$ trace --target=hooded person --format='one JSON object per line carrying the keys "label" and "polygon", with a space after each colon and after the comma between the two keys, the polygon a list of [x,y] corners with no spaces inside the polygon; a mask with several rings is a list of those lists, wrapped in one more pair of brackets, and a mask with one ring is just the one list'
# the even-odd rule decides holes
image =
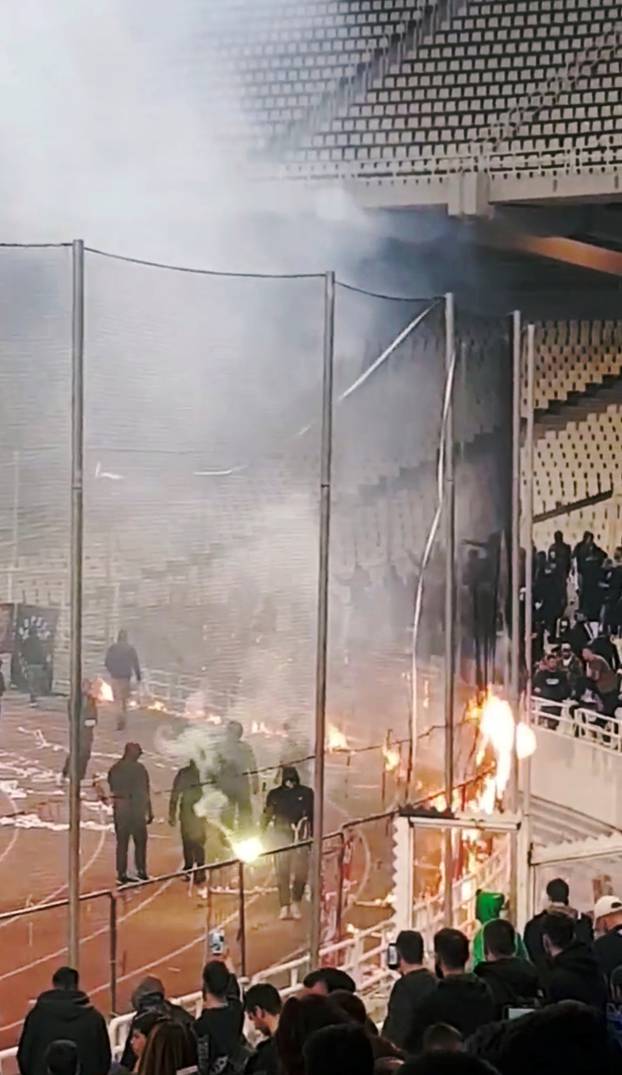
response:
{"label": "hooded person", "polygon": [[469,959],[469,941],[461,931],[446,928],[439,931],[434,938],[435,965],[439,984],[415,1008],[412,1014],[410,1029],[404,1044],[406,1052],[414,1054],[420,1050],[424,1033],[428,1027],[441,1023],[453,1026],[466,1039],[480,1027],[494,1021],[495,1007],[492,995],[484,981],[466,970]]}
{"label": "hooded person", "polygon": [[476,966],[474,972],[488,987],[495,1003],[495,1019],[501,1019],[505,1016],[507,1007],[528,1008],[537,1006],[541,993],[540,985],[536,969],[528,959],[516,955],[516,931],[509,921],[502,919],[492,919],[483,927],[485,960]]}
{"label": "hooded person", "polygon": [[[484,944],[484,929],[488,922],[500,919],[502,912],[506,906],[506,897],[501,893],[495,893],[479,890],[476,894],[476,918],[480,924],[480,928],[473,939],[472,946],[472,965],[474,969],[486,959]],[[528,953],[520,933],[514,931],[515,945],[514,954],[523,959],[529,959]]]}
{"label": "hooded person", "polygon": [[[203,785],[198,767],[193,758],[187,765],[179,770],[174,779],[169,804],[169,825],[174,828],[179,816],[183,855],[183,868],[188,871],[197,867],[194,877],[196,884],[203,885],[205,881],[205,852],[207,836],[207,819],[196,810],[203,797]],[[184,879],[189,880],[191,875],[187,874]]]}
{"label": "hooded person", "polygon": [[125,747],[122,758],[113,765],[108,774],[108,782],[113,801],[113,812],[116,840],[116,863],[118,884],[127,884],[130,880],[127,872],[129,840],[133,838],[136,870],[140,880],[147,880],[146,852],[147,848],[147,827],[153,820],[148,770],[138,761],[143,751],[138,743],[128,742]]}
{"label": "hooded person", "polygon": [[117,730],[122,730],[126,728],[128,702],[130,695],[132,675],[136,678],[137,683],[141,683],[141,671],[136,649],[129,643],[127,631],[122,629],[118,632],[117,641],[108,648],[105,659],[105,665],[110,677],[113,698],[118,711],[118,717]]}
{"label": "hooded person", "polygon": [[193,1023],[193,1018],[184,1008],[171,1002],[166,998],[165,987],[159,978],[152,976],[148,976],[141,981],[132,994],[131,1000],[135,1015],[129,1027],[126,1041],[120,1062],[123,1068],[129,1071],[133,1071],[136,1063],[137,1057],[132,1045],[132,1038],[137,1017],[150,1013],[191,1027]]}
{"label": "hooded person", "polygon": [[567,1000],[579,1001],[592,1007],[601,1013],[605,1011],[608,994],[607,984],[591,947],[576,938],[573,920],[566,913],[552,912],[545,916],[542,926],[544,947],[549,961],[549,968],[544,981],[545,996],[549,1003]]}
{"label": "hooded person", "polygon": [[18,1048],[17,1059],[21,1075],[47,1075],[47,1050],[52,1043],[61,1039],[75,1044],[78,1053],[81,1075],[101,1075],[109,1070],[111,1059],[110,1041],[104,1018],[92,1005],[87,994],[79,989],[79,977],[77,971],[69,967],[60,967],[52,978],[52,988],[39,996],[34,1006],[25,1019]]}
{"label": "hooded person", "polygon": [[288,845],[309,839],[313,834],[314,796],[312,789],[300,783],[298,771],[293,766],[284,766],[282,773],[282,783],[268,793],[262,819],[262,830],[272,830],[276,839],[276,848],[286,848],[274,855],[280,906],[280,919],[301,919],[301,904],[308,878],[309,864],[309,846],[287,849]]}
{"label": "hooded person", "polygon": [[581,913],[569,904],[569,887],[566,881],[560,878],[555,878],[547,884],[546,891],[548,903],[545,909],[527,922],[524,932],[524,939],[528,957],[535,966],[542,980],[548,969],[548,962],[543,943],[543,924],[546,915],[551,912],[566,914],[574,923],[576,938],[587,944],[591,943],[593,936],[593,928],[591,920],[588,916]]}

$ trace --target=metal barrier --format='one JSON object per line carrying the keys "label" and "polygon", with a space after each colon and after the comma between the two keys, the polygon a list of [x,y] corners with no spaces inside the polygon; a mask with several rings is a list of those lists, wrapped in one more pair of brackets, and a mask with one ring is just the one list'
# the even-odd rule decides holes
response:
{"label": "metal barrier", "polygon": [[622,733],[620,721],[615,717],[608,717],[595,710],[583,707],[572,701],[556,702],[532,695],[531,704],[531,715],[533,725],[565,735],[589,741],[591,745],[610,753],[622,753]]}

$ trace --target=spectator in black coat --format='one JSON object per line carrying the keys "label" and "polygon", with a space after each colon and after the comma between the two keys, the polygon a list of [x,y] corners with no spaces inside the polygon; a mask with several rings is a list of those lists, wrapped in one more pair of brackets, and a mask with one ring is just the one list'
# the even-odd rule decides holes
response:
{"label": "spectator in black coat", "polygon": [[553,912],[565,914],[570,918],[574,926],[575,938],[589,945],[593,937],[593,929],[591,920],[588,916],[581,913],[569,905],[569,887],[566,881],[560,878],[552,879],[547,885],[546,892],[548,903],[544,910],[532,918],[526,925],[523,936],[526,948],[530,958],[537,970],[541,981],[548,968],[548,962],[543,943],[543,926],[546,915]]}
{"label": "spectator in black coat", "polygon": [[311,1033],[303,1047],[305,1075],[373,1075],[374,1067],[374,1058],[371,1043],[365,1031],[355,1024],[348,1023],[343,1025],[328,1026]]}
{"label": "spectator in black coat", "polygon": [[126,1041],[120,1062],[123,1067],[129,1071],[133,1071],[138,1058],[132,1044],[132,1038],[136,1025],[136,1018],[150,1013],[182,1023],[188,1026],[192,1026],[193,1018],[184,1008],[171,1002],[166,998],[165,987],[161,980],[153,976],[148,976],[140,982],[132,994],[131,1001],[136,1014],[130,1025]]}
{"label": "spectator in black coat", "polygon": [[17,1059],[21,1075],[47,1075],[46,1052],[49,1046],[60,1039],[73,1042],[78,1050],[81,1075],[105,1075],[110,1066],[111,1058],[110,1042],[104,1017],[91,1005],[88,995],[79,989],[79,977],[77,971],[69,967],[61,967],[52,978],[52,989],[41,994],[25,1019],[18,1048]]}
{"label": "spectator in black coat", "polygon": [[474,973],[486,983],[492,995],[495,1006],[495,1019],[503,1019],[507,1007],[533,1006],[540,993],[538,974],[534,966],[527,960],[516,955],[516,932],[509,920],[495,919],[484,924],[483,931],[485,961],[477,966]]}
{"label": "spectator in black coat", "polygon": [[607,1000],[607,989],[604,978],[591,947],[576,939],[573,920],[567,915],[558,912],[546,914],[542,926],[544,947],[549,959],[549,970],[545,980],[545,993],[548,1001],[576,1000],[589,1005],[604,1013]]}
{"label": "spectator in black coat", "polygon": [[264,1036],[245,1068],[245,1075],[278,1075],[279,1071],[278,1056],[274,1036],[278,1027],[282,1005],[281,997],[277,989],[269,983],[260,983],[249,988],[244,997],[244,1009],[250,1022],[256,1030]]}
{"label": "spectator in black coat", "polygon": [[308,973],[303,980],[303,986],[309,993],[322,996],[327,996],[336,991],[356,992],[356,985],[353,979],[341,968],[326,966]]}
{"label": "spectator in black coat", "polygon": [[438,1023],[445,1023],[456,1028],[466,1038],[480,1027],[494,1020],[494,1003],[490,990],[476,975],[465,972],[469,957],[469,944],[465,935],[458,930],[446,928],[435,934],[434,944],[436,972],[439,979],[437,987],[424,998],[414,1011],[411,1027],[406,1043],[406,1050],[412,1054],[419,1050],[424,1032],[428,1027]]}
{"label": "spectator in black coat", "polygon": [[543,705],[542,710],[553,718],[547,721],[550,728],[554,730],[559,725],[560,704],[570,696],[570,685],[565,671],[561,666],[556,653],[550,653],[544,657],[533,678],[533,694],[544,700],[557,704],[548,706]]}
{"label": "spectator in black coat", "polygon": [[614,895],[607,895],[601,897],[596,903],[594,909],[594,921],[597,937],[594,946],[594,954],[609,987],[613,971],[622,965],[622,901]]}
{"label": "spectator in black coat", "polygon": [[238,986],[235,978],[222,960],[212,960],[205,965],[203,972],[203,1011],[194,1024],[194,1030],[197,1041],[199,1068],[201,1075],[213,1075],[222,1070],[231,1067],[242,1070],[251,1055],[243,1036],[244,1010],[241,1002],[233,995]]}
{"label": "spectator in black coat", "polygon": [[563,574],[564,579],[567,579],[571,571],[572,555],[572,550],[570,544],[566,543],[564,540],[562,531],[558,530],[554,532],[554,540],[549,549],[549,559],[554,561],[558,571]]}
{"label": "spectator in black coat", "polygon": [[414,1011],[422,1000],[437,987],[436,977],[423,965],[424,948],[422,935],[418,931],[409,930],[400,932],[397,938],[396,945],[399,961],[399,972],[401,976],[394,984],[389,998],[387,1015],[383,1027],[382,1035],[399,1048],[404,1048],[410,1031]]}

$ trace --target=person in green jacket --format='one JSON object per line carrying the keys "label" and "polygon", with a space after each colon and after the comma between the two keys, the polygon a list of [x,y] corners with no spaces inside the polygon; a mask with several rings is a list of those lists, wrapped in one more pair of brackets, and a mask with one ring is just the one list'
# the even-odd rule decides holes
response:
{"label": "person in green jacket", "polygon": [[[502,910],[506,907],[506,897],[501,893],[495,893],[478,890],[476,894],[476,917],[480,924],[480,928],[473,939],[472,950],[472,968],[485,961],[484,942],[484,925],[489,921],[500,918]],[[516,930],[515,939],[515,955],[528,960],[529,956],[521,935]]]}

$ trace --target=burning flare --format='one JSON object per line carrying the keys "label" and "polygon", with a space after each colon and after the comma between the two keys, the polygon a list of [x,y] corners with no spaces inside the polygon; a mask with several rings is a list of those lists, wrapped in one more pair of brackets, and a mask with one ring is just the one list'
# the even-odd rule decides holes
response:
{"label": "burning flare", "polygon": [[389,773],[396,771],[400,764],[400,754],[397,748],[385,743],[382,749],[385,762],[385,770]]}
{"label": "burning flare", "polygon": [[327,729],[326,746],[329,753],[348,750],[348,742],[344,733],[334,725],[329,724]]}

